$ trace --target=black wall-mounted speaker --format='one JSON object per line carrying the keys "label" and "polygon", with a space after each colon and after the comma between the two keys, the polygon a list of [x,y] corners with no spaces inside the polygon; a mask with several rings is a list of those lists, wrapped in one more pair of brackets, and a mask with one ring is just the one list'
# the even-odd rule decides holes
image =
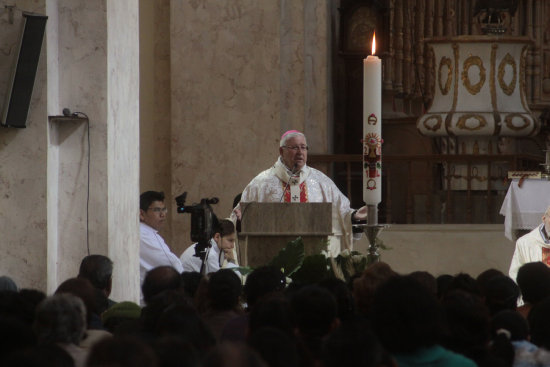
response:
{"label": "black wall-mounted speaker", "polygon": [[44,35],[47,20],[47,16],[23,12],[23,28],[15,65],[6,95],[1,124],[7,127],[13,127],[22,128],[26,127],[26,122],[29,108]]}

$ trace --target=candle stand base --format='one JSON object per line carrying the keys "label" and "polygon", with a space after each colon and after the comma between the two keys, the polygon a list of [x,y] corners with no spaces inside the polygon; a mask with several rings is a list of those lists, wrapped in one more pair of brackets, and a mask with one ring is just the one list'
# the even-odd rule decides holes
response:
{"label": "candle stand base", "polygon": [[541,179],[549,181],[550,179],[550,163],[542,163],[544,164],[539,164],[543,167],[543,171],[541,175]]}
{"label": "candle stand base", "polygon": [[378,252],[378,246],[376,240],[380,232],[384,229],[390,226],[387,224],[357,224],[352,226],[361,229],[365,234],[368,240],[369,244],[368,252],[367,257],[367,264],[369,265],[376,262],[380,262],[380,255]]}

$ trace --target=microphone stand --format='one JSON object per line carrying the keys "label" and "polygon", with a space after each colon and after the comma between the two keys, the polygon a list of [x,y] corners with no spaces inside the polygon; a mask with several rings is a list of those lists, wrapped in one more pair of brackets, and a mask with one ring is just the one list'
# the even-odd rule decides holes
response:
{"label": "microphone stand", "polygon": [[200,258],[201,260],[201,265],[199,273],[204,276],[205,268],[205,263],[207,260],[211,248],[211,244],[209,240],[208,244],[198,243],[195,246],[195,252],[194,256]]}
{"label": "microphone stand", "polygon": [[367,258],[367,265],[380,261],[380,255],[378,252],[378,245],[376,241],[378,234],[384,229],[390,226],[387,224],[378,224],[378,212],[377,205],[371,205],[367,204],[368,215],[367,218],[367,224],[354,224],[353,227],[361,229],[365,234],[368,240],[369,244]]}
{"label": "microphone stand", "polygon": [[209,250],[211,249],[208,249],[204,255],[206,255],[202,258],[200,271],[199,273],[204,276],[205,275],[205,263],[207,258],[209,254]]}

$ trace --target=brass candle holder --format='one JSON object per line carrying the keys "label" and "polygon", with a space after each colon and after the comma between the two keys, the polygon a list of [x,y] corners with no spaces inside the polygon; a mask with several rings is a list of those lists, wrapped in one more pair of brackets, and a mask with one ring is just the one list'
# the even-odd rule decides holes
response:
{"label": "brass candle holder", "polygon": [[387,224],[378,224],[378,213],[376,205],[367,205],[368,213],[367,224],[357,224],[353,226],[356,228],[360,228],[365,234],[368,240],[369,244],[367,256],[367,265],[380,261],[380,255],[378,251],[379,247],[376,240],[378,236],[382,230],[390,226]]}
{"label": "brass candle holder", "polygon": [[541,178],[546,180],[550,180],[550,150],[544,150],[545,154],[545,163],[539,164],[543,167],[543,171],[541,175]]}

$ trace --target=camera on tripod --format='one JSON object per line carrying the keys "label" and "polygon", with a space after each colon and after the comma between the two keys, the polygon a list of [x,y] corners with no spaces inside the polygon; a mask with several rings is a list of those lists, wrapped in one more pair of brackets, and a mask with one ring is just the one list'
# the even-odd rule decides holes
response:
{"label": "camera on tripod", "polygon": [[177,206],[177,213],[187,213],[191,214],[191,240],[198,243],[195,248],[195,256],[200,257],[203,261],[207,248],[211,246],[210,241],[213,236],[218,225],[218,221],[210,205],[219,203],[219,199],[215,197],[210,199],[206,198],[201,199],[200,203],[189,206],[185,206],[187,191],[175,198]]}

